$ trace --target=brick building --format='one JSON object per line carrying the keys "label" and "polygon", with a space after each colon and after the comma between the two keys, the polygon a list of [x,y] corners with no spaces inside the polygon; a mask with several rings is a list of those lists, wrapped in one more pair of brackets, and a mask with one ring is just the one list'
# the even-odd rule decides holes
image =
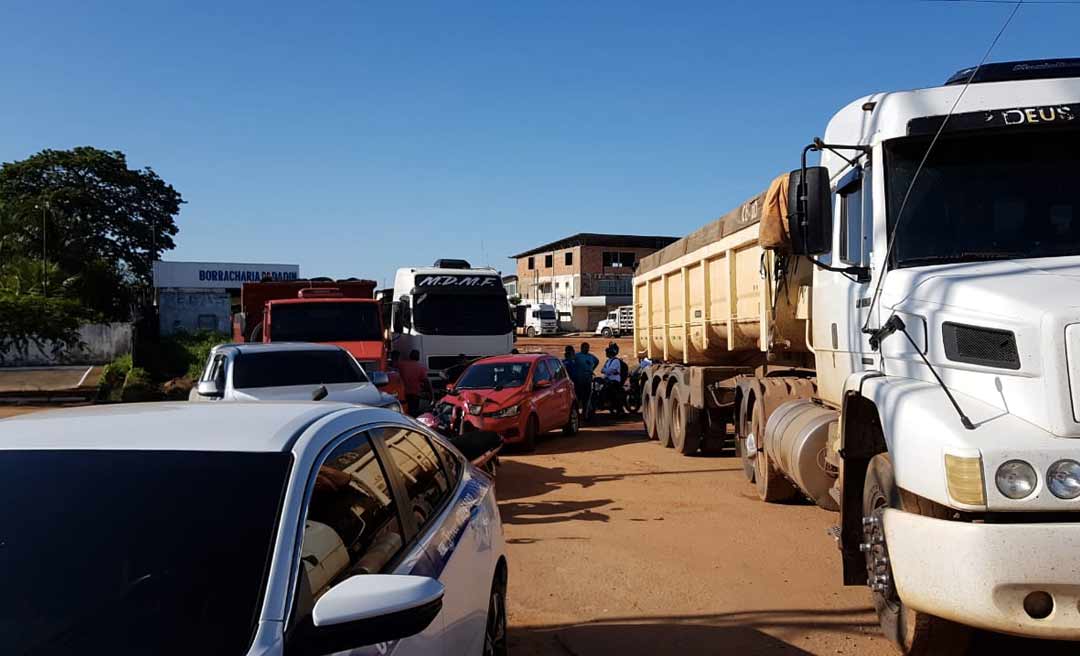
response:
{"label": "brick building", "polygon": [[579,233],[511,256],[516,260],[517,287],[523,303],[547,303],[555,306],[562,330],[591,331],[610,309],[632,303],[632,279],[637,261],[677,240],[672,237]]}

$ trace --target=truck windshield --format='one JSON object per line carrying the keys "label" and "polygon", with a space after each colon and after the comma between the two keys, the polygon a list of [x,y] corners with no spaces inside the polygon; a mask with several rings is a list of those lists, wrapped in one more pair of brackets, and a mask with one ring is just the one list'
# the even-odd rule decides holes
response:
{"label": "truck windshield", "polygon": [[506,296],[501,294],[438,294],[420,294],[415,297],[413,311],[415,327],[421,334],[440,335],[505,335],[513,330],[510,311]]}
{"label": "truck windshield", "polygon": [[550,309],[541,309],[539,312],[539,317],[543,320],[556,320],[556,314],[554,310]]}
{"label": "truck windshield", "polygon": [[476,364],[470,366],[459,379],[456,385],[456,389],[488,389],[514,387],[519,387],[523,385],[529,370],[529,363],[524,362]]}
{"label": "truck windshield", "polygon": [[382,339],[382,331],[377,303],[335,302],[318,301],[297,303],[275,303],[271,305],[271,341],[336,342],[365,341],[378,341]]}
{"label": "truck windshield", "polygon": [[276,351],[256,353],[242,353],[235,358],[233,366],[233,387],[237,389],[368,382],[365,374],[345,351],[323,351],[301,350],[297,351]]}
{"label": "truck windshield", "polygon": [[148,451],[4,451],[0,465],[0,573],[0,643],[5,654],[66,655],[206,654],[236,656],[247,653],[259,616],[290,458],[286,453]]}
{"label": "truck windshield", "polygon": [[[936,263],[1063,256],[1080,254],[1080,194],[1076,189],[1076,170],[1080,155],[1080,129],[1058,129],[1054,130],[999,133],[988,132],[973,136],[944,136],[935,147],[913,187],[897,234],[894,249],[895,265],[902,268]],[[913,175],[929,144],[929,138],[907,138],[886,143],[888,224],[891,231]]]}

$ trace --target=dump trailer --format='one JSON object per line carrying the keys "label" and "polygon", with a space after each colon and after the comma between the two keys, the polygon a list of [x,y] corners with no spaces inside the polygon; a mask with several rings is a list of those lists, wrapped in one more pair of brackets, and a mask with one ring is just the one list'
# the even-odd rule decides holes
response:
{"label": "dump trailer", "polygon": [[761,500],[781,503],[801,496],[838,515],[831,533],[839,549],[843,585],[867,585],[883,631],[903,654],[961,653],[975,628],[1039,638],[1080,640],[1080,360],[1080,199],[1074,181],[1080,148],[1080,59],[991,64],[962,70],[940,87],[867,95],[842,108],[802,151],[798,167],[732,212],[640,262],[634,281],[635,348],[651,360],[643,392],[643,420],[649,436],[686,454],[732,444]]}

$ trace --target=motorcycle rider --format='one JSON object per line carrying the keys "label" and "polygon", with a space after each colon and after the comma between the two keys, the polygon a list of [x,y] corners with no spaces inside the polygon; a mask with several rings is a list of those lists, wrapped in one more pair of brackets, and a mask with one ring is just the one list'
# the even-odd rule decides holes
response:
{"label": "motorcycle rider", "polygon": [[603,392],[604,396],[604,405],[610,408],[622,407],[623,402],[623,386],[625,375],[624,370],[627,366],[624,361],[617,357],[618,347],[610,344],[605,350],[605,354],[608,358],[601,371],[605,384]]}

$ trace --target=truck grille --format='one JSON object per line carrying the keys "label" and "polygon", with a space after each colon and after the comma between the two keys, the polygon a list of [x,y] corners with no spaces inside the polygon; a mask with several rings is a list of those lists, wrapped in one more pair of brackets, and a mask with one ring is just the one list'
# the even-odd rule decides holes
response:
{"label": "truck grille", "polygon": [[1021,367],[1015,336],[1011,331],[965,325],[945,321],[942,328],[944,346],[946,355],[950,360],[991,367],[1011,369],[1017,369]]}

